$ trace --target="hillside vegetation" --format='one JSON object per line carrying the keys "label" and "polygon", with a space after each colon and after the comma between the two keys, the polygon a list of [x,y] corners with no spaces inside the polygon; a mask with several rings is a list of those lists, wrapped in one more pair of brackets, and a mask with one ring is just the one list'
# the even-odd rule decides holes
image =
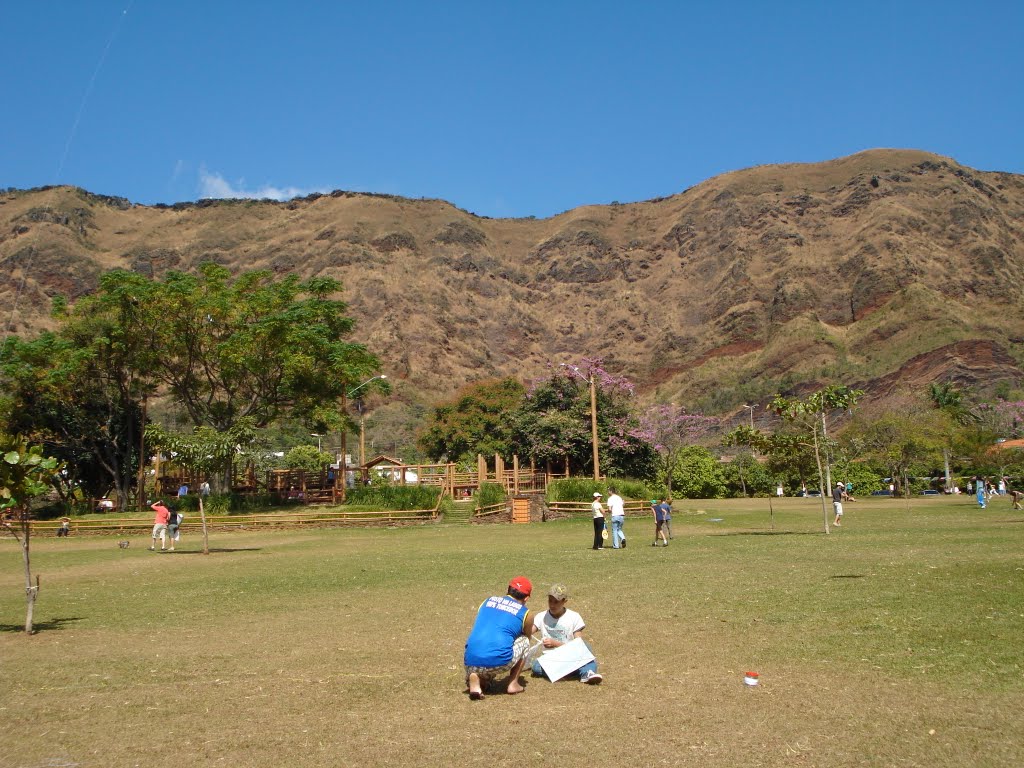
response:
{"label": "hillside vegetation", "polygon": [[641,396],[723,411],[787,390],[805,391],[836,379],[883,396],[901,387],[945,379],[989,390],[1001,382],[1018,387],[1024,355],[1024,176],[975,170],[934,154],[907,150],[872,150],[829,162],[758,167],[719,176],[672,197],[638,203],[581,207],[544,220],[481,218],[443,201],[340,192],[289,201],[216,201],[149,207],[66,187],[0,193],[0,298],[7,332],[29,335],[47,326],[51,297],[60,294],[72,300],[95,289],[99,274],[116,266],[158,276],[213,260],[235,270],[263,269],[340,278],[358,326],[356,336],[381,357],[401,396],[431,399],[450,395],[465,382],[510,374],[526,380],[543,373],[548,363],[603,356],[607,368],[636,380]]}

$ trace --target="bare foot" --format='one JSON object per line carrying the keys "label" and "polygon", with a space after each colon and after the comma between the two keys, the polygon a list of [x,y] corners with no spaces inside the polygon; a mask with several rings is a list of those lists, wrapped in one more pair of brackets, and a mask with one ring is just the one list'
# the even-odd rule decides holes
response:
{"label": "bare foot", "polygon": [[517,694],[523,692],[526,688],[517,681],[513,681],[509,683],[507,689],[507,693],[511,695]]}
{"label": "bare foot", "polygon": [[479,700],[484,698],[481,686],[479,675],[476,673],[471,673],[468,678],[469,694],[471,700]]}

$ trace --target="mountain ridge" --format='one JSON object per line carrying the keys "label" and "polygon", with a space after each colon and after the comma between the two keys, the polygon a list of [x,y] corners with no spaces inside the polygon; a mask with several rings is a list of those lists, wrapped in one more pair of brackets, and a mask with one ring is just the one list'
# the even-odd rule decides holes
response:
{"label": "mountain ridge", "polygon": [[284,202],[240,200],[145,206],[64,186],[0,193],[0,298],[9,309],[4,327],[30,334],[48,326],[49,300],[58,293],[73,299],[94,289],[101,273],[117,266],[157,276],[213,259],[235,270],[261,269],[338,277],[358,325],[356,336],[382,357],[387,374],[403,380],[408,396],[431,400],[448,396],[465,383],[506,374],[526,379],[543,374],[548,364],[600,356],[611,371],[633,377],[643,398],[685,403],[721,413],[780,391],[802,391],[832,381],[857,384],[879,395],[941,379],[981,388],[1020,385],[1024,349],[1024,176],[975,170],[938,155],[917,150],[872,149],[828,162],[757,166],[716,176],[674,195],[634,203],[582,206],[545,219],[494,219],[473,214],[444,201],[339,191]]}

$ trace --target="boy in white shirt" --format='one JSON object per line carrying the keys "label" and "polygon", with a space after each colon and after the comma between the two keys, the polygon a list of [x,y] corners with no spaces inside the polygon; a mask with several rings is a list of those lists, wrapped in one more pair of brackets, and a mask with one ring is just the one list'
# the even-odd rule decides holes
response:
{"label": "boy in white shirt", "polygon": [[[548,596],[548,610],[537,614],[534,620],[534,632],[538,633],[544,649],[552,649],[558,647],[576,638],[581,638],[585,624],[579,613],[566,608],[568,590],[564,585],[556,584],[551,587]],[[573,673],[579,677],[580,681],[592,685],[598,684],[604,679],[597,671],[597,661],[593,660],[586,663]],[[533,675],[544,676],[544,671],[536,657],[532,663]]]}

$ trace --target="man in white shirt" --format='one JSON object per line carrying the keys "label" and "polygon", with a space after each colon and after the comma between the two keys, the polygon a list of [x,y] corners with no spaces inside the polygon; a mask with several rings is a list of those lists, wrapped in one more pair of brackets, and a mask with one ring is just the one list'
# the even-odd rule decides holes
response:
{"label": "man in white shirt", "polygon": [[619,549],[621,541],[621,548],[626,548],[626,537],[623,530],[624,518],[624,499],[618,494],[616,488],[610,488],[611,494],[606,502],[611,516],[613,549]]}
{"label": "man in white shirt", "polygon": [[[566,586],[559,584],[554,584],[548,592],[548,609],[536,615],[534,619],[534,633],[538,635],[545,650],[556,648],[576,638],[581,638],[585,624],[580,614],[565,607],[569,595]],[[598,684],[604,679],[597,671],[597,660],[591,660],[572,673],[577,675],[581,682],[593,685]],[[536,657],[532,664],[532,670],[535,676],[544,676],[544,671]]]}

